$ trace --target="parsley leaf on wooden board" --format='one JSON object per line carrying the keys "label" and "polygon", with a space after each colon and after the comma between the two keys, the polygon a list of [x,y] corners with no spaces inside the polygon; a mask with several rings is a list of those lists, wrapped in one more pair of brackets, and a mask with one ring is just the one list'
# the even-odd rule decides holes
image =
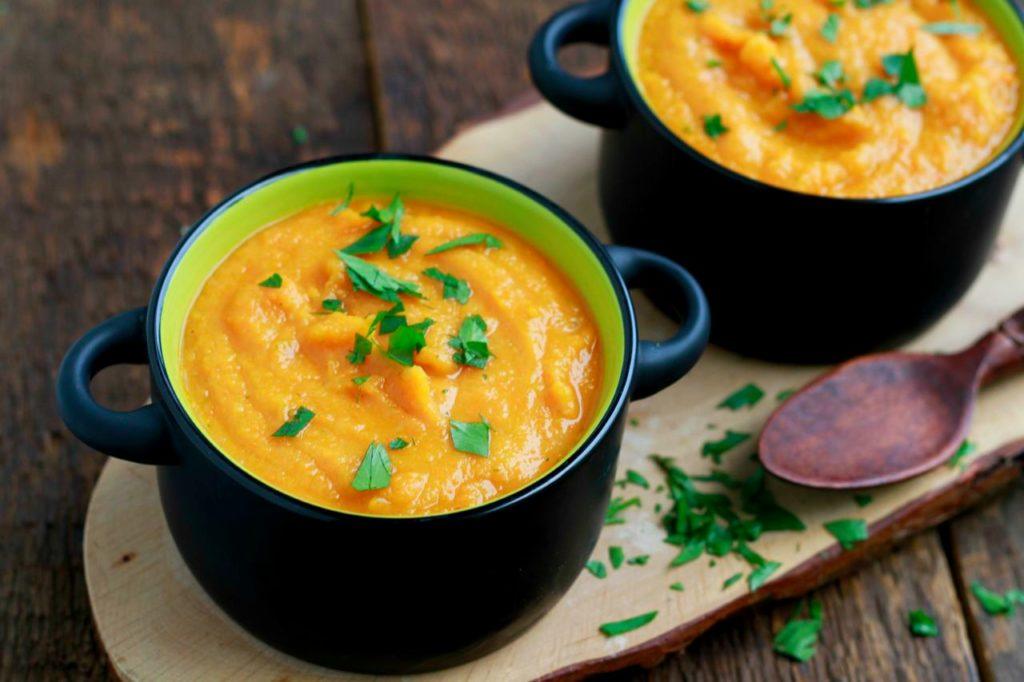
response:
{"label": "parsley leaf on wooden board", "polygon": [[869,534],[867,524],[863,519],[838,519],[824,524],[825,529],[834,536],[844,550],[850,550],[858,543],[868,539]]}
{"label": "parsley leaf on wooden board", "polygon": [[398,294],[404,294],[422,298],[417,284],[392,277],[379,268],[356,256],[337,249],[336,254],[346,266],[348,276],[352,282],[354,289],[366,292],[390,303],[398,303]]}
{"label": "parsley leaf on wooden board", "polygon": [[347,356],[348,361],[352,364],[357,365],[363,364],[368,356],[372,353],[373,345],[371,341],[366,337],[357,333],[354,338],[354,348]]}
{"label": "parsley leaf on wooden board", "polygon": [[722,589],[724,590],[728,588],[740,580],[743,575],[741,571],[730,576],[724,581],[722,585]]}
{"label": "parsley leaf on wooden board", "polygon": [[348,208],[354,196],[355,188],[354,182],[350,182],[345,199],[333,208],[330,213],[331,216],[336,216],[340,213]]}
{"label": "parsley leaf on wooden board", "polygon": [[733,411],[736,411],[744,407],[751,408],[759,402],[764,396],[764,391],[755,384],[750,383],[735,391],[716,406],[719,408],[726,408]]}
{"label": "parsley leaf on wooden board", "polygon": [[750,434],[728,430],[720,440],[704,442],[702,446],[701,453],[702,457],[709,457],[713,460],[715,464],[721,464],[722,459],[722,455],[750,438]]}
{"label": "parsley leaf on wooden board", "polygon": [[986,589],[978,580],[971,582],[971,590],[984,611],[990,615],[1005,615],[1013,612],[1015,604],[1024,604],[1024,591],[1017,589],[1012,589],[1003,594]]}
{"label": "parsley leaf on wooden board", "polygon": [[487,421],[482,419],[478,422],[466,422],[452,419],[450,423],[450,430],[453,446],[456,450],[485,457],[489,456],[490,438],[490,426]]}
{"label": "parsley leaf on wooden board", "polygon": [[776,395],[776,401],[783,402],[791,397],[796,393],[796,389],[784,389],[786,390],[779,391]]}
{"label": "parsley leaf on wooden board", "polygon": [[607,570],[603,562],[596,560],[590,560],[585,564],[585,568],[595,577],[599,579],[604,579],[607,575]]}
{"label": "parsley leaf on wooden board", "polygon": [[605,525],[619,525],[625,523],[625,519],[621,518],[620,514],[626,509],[632,506],[641,507],[640,499],[636,497],[625,499],[621,497],[615,497],[610,502],[605,515]]}
{"label": "parsley leaf on wooden board", "polygon": [[409,367],[413,365],[414,355],[426,346],[425,332],[434,324],[433,319],[428,318],[414,325],[402,324],[393,330],[390,335],[387,356],[398,363]]}
{"label": "parsley leaf on wooden board", "polygon": [[273,433],[273,437],[287,437],[291,438],[297,436],[311,421],[316,414],[304,406],[300,406],[293,415],[285,422]]}
{"label": "parsley leaf on wooden board", "polygon": [[862,508],[868,506],[873,500],[872,496],[865,494],[854,494],[853,499],[857,506]]}
{"label": "parsley leaf on wooden board", "polygon": [[603,624],[599,627],[600,632],[609,637],[624,634],[644,626],[654,620],[658,613],[657,611],[653,611],[620,621],[611,622]]}
{"label": "parsley leaf on wooden board", "polygon": [[461,304],[466,304],[472,293],[471,289],[467,282],[442,271],[435,267],[431,267],[423,271],[423,275],[442,282],[443,286],[443,299],[455,299]]}
{"label": "parsley leaf on wooden board", "polygon": [[939,629],[935,620],[928,614],[922,610],[911,610],[908,615],[908,626],[912,634],[918,637],[935,637],[939,635]]}
{"label": "parsley leaf on wooden board", "polygon": [[453,359],[456,363],[481,369],[485,367],[491,355],[488,344],[486,333],[487,328],[486,323],[482,317],[474,314],[465,318],[456,337],[452,337],[449,341],[449,345],[456,351],[453,355]]}
{"label": "parsley leaf on wooden board", "polygon": [[777,569],[781,567],[781,562],[768,561],[762,565],[755,568],[748,576],[748,582],[749,590],[753,592],[760,588]]}
{"label": "parsley leaf on wooden board", "polygon": [[374,440],[369,446],[352,482],[352,487],[358,491],[364,491],[382,489],[389,486],[391,479],[392,467],[386,449]]}
{"label": "parsley leaf on wooden board", "polygon": [[962,467],[962,460],[976,450],[976,447],[974,443],[968,440],[964,440],[960,445],[956,451],[947,462],[947,466],[951,468]]}
{"label": "parsley leaf on wooden board", "polygon": [[631,469],[627,469],[626,474],[626,481],[644,489],[649,489],[650,485],[646,478],[637,472]]}
{"label": "parsley leaf on wooden board", "polygon": [[684,587],[683,583],[679,582],[675,582],[669,585],[669,589],[675,591],[680,592],[684,591]]}
{"label": "parsley leaf on wooden board", "polygon": [[625,557],[623,549],[620,546],[609,546],[609,560],[614,570],[617,569],[622,565]]}
{"label": "parsley leaf on wooden board", "polygon": [[279,288],[282,286],[283,280],[282,276],[278,273],[274,273],[264,280],[259,282],[259,286],[267,288]]}
{"label": "parsley leaf on wooden board", "polygon": [[711,139],[715,139],[730,130],[724,125],[720,114],[703,115],[703,127],[705,132]]}
{"label": "parsley leaf on wooden board", "polygon": [[631,565],[635,565],[642,566],[647,564],[650,558],[650,555],[638,555],[627,560],[627,564]]}
{"label": "parsley leaf on wooden board", "polygon": [[428,251],[427,255],[434,255],[457,248],[471,246],[480,244],[484,244],[486,248],[502,248],[503,244],[500,240],[492,235],[485,233],[476,233],[454,239],[440,245]]}
{"label": "parsley leaf on wooden board", "polygon": [[809,660],[815,655],[818,639],[822,626],[822,608],[820,602],[816,599],[812,599],[808,607],[808,618],[800,618],[806,602],[801,600],[790,619],[782,629],[776,634],[773,647],[776,652],[800,662],[805,662]]}

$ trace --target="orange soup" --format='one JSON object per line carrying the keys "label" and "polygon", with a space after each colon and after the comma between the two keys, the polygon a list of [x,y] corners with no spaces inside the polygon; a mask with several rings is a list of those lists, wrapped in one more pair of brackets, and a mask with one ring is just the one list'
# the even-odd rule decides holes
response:
{"label": "orange soup", "polygon": [[1018,67],[991,21],[969,0],[663,0],[653,0],[639,38],[636,75],[648,104],[671,131],[701,153],[732,170],[770,184],[812,194],[845,197],[885,197],[923,191],[953,182],[979,168],[1004,144],[1015,123],[1020,87]]}
{"label": "orange soup", "polygon": [[201,428],[220,450],[247,472],[280,491],[322,507],[366,514],[409,516],[448,512],[487,503],[542,476],[573,450],[594,419],[601,388],[601,354],[596,323],[580,295],[540,252],[509,230],[472,214],[400,199],[354,199],[349,207],[320,204],[267,227],[244,242],[209,276],[187,318],[182,361],[186,398]]}

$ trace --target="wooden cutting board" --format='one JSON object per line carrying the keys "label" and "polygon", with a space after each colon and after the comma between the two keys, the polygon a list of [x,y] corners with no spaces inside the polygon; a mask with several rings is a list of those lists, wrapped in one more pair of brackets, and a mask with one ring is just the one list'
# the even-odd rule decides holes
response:
{"label": "wooden cutting board", "polygon": [[[514,643],[476,662],[418,679],[511,680],[570,678],[633,664],[653,665],[720,620],[760,600],[800,595],[877,553],[908,534],[936,524],[1018,476],[1024,451],[1024,374],[987,388],[979,403],[970,439],[979,447],[963,469],[944,466],[912,481],[870,491],[874,502],[860,509],[849,493],[811,491],[772,480],[768,486],[808,527],[804,532],[765,533],[752,547],[766,558],[783,563],[770,582],[753,594],[742,580],[723,590],[723,581],[748,567],[733,554],[719,559],[712,568],[707,556],[677,569],[667,568],[677,549],[665,543],[653,505],[666,499],[663,493],[631,487],[628,494],[642,497],[642,507],[625,511],[626,524],[606,527],[594,556],[607,562],[608,545],[620,545],[628,556],[651,555],[646,566],[624,566],[601,581],[584,572],[561,602],[540,622]],[[362,677],[310,666],[266,647],[233,623],[206,596],[185,567],[170,538],[160,510],[153,469],[110,460],[93,493],[85,528],[86,578],[97,629],[116,672],[124,679],[354,679]],[[755,434],[776,404],[775,393],[804,384],[821,369],[775,365],[746,359],[713,347],[689,376],[661,394],[633,405],[620,460],[620,473],[631,467],[653,483],[662,479],[648,457],[652,452],[672,457],[690,474],[708,473],[713,463],[700,455],[703,441],[719,439],[727,429]],[[502,116],[468,127],[439,151],[439,155],[503,173],[548,195],[606,239],[596,199],[597,130],[572,121],[543,103],[516,106]],[[1024,193],[1018,191],[993,258],[964,302],[910,348],[945,352],[961,348],[1024,302]],[[864,518],[870,523],[871,539],[844,553],[821,525],[836,518]],[[755,407],[734,412],[715,408],[723,398],[751,381],[767,393]],[[598,633],[598,625],[655,610],[659,615],[649,626],[610,639]],[[640,300],[640,331],[648,339],[668,334],[673,327],[651,307]],[[721,468],[740,477],[751,472],[752,439],[724,456]],[[668,589],[676,581],[686,586],[682,593]]]}

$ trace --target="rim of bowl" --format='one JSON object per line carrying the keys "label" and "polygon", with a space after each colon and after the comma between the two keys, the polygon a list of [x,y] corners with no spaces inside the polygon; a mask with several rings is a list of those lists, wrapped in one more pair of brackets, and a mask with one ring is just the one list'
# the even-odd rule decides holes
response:
{"label": "rim of bowl", "polygon": [[[623,44],[623,35],[625,28],[625,9],[633,0],[619,0],[614,18],[611,44],[614,67],[633,106],[655,130],[661,136],[667,138],[677,148],[709,169],[754,188],[777,192],[794,197],[812,198],[823,201],[846,202],[869,204],[898,204],[927,199],[955,191],[980,179],[994,171],[1019,152],[1024,144],[1024,124],[1001,151],[981,166],[963,177],[941,186],[915,193],[881,197],[843,197],[809,193],[778,186],[753,178],[726,167],[695,149],[670,130],[648,104],[634,79],[627,62]],[[1017,21],[1024,31],[1024,9],[1013,0],[999,0],[1011,8]],[[1018,76],[1024,75],[1024,62],[1017,58]],[[1024,91],[1018,104],[1018,108],[1024,107]]]}
{"label": "rim of bowl", "polygon": [[[155,388],[175,423],[212,464],[238,484],[270,503],[297,513],[325,520],[345,520],[349,522],[404,524],[454,522],[499,512],[541,492],[566,476],[594,451],[595,447],[609,435],[616,417],[629,401],[628,387],[633,383],[637,346],[637,323],[628,288],[601,242],[571,214],[539,193],[507,177],[470,165],[424,155],[395,153],[367,153],[324,157],[284,167],[247,184],[232,192],[202,215],[180,239],[168,257],[155,284],[147,310],[147,352]],[[618,381],[606,410],[593,418],[596,422],[588,437],[571,451],[558,466],[516,490],[481,505],[447,512],[414,516],[375,515],[328,508],[301,500],[266,483],[245,471],[213,444],[189,416],[172,386],[163,361],[159,327],[164,298],[170,278],[188,249],[219,214],[238,201],[283,177],[321,166],[376,160],[394,160],[444,166],[469,172],[503,184],[552,212],[566,228],[575,233],[599,261],[611,283],[624,323],[624,355]]]}

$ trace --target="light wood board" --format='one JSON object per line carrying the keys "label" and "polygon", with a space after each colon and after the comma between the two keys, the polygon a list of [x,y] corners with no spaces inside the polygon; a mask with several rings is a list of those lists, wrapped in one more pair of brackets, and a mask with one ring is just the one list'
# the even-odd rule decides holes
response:
{"label": "light wood board", "polygon": [[[986,388],[979,403],[970,439],[979,446],[964,470],[943,467],[911,481],[871,491],[873,503],[858,509],[849,493],[819,492],[771,481],[776,496],[808,525],[806,532],[765,533],[753,546],[761,555],[784,564],[767,585],[752,595],[743,580],[723,590],[724,579],[748,567],[735,556],[721,557],[713,568],[706,557],[674,570],[667,568],[677,549],[663,543],[654,503],[665,502],[664,494],[629,489],[643,498],[643,508],[627,510],[628,524],[606,527],[594,556],[607,562],[607,546],[622,545],[628,556],[650,554],[647,566],[624,566],[601,581],[584,572],[563,600],[540,622],[514,643],[480,660],[420,679],[524,680],[547,676],[572,677],[635,663],[651,665],[721,619],[759,599],[800,594],[869,557],[910,532],[935,524],[1020,474],[1017,458],[1024,449],[1024,375]],[[103,472],[92,498],[85,529],[86,579],[97,628],[115,671],[124,679],[355,679],[361,677],[310,666],[265,647],[234,624],[209,600],[185,568],[170,539],[160,510],[153,469],[112,460]],[[634,404],[629,412],[638,424],[627,429],[620,461],[620,472],[632,467],[654,482],[662,479],[647,457],[651,452],[671,456],[690,474],[706,473],[713,464],[699,454],[703,441],[720,438],[726,428],[755,434],[776,403],[775,393],[803,384],[821,370],[755,362],[712,348],[688,377],[655,397]],[[509,175],[556,201],[606,239],[596,200],[597,131],[566,118],[545,104],[534,104],[467,128],[438,154]],[[995,254],[969,295],[941,323],[910,345],[915,349],[947,352],[964,346],[1024,302],[1024,195],[1018,190]],[[870,522],[872,538],[851,552],[842,552],[821,526],[825,521],[854,517]],[[715,408],[727,394],[753,380],[769,394],[754,409],[732,412]],[[660,613],[650,625],[622,636],[607,638],[597,632],[600,624],[654,610]],[[672,325],[640,300],[641,336],[653,338],[670,334]],[[722,468],[739,476],[750,473],[752,443],[725,454]],[[667,589],[673,582],[683,582],[684,593]]]}

